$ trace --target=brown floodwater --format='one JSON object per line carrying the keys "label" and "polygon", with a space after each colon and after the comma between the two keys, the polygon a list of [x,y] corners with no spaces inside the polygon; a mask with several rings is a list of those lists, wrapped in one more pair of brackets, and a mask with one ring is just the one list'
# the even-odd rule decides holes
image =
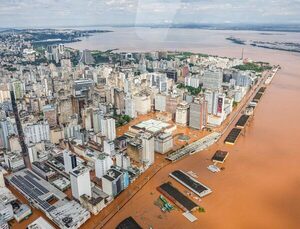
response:
{"label": "brown floodwater", "polygon": [[[248,126],[244,135],[239,138],[236,146],[227,146],[222,143],[224,138],[208,150],[195,154],[162,169],[106,224],[105,228],[112,229],[124,218],[131,216],[144,228],[165,229],[205,228],[222,229],[251,229],[256,228],[271,229],[289,229],[300,228],[300,169],[299,165],[300,157],[300,125],[298,120],[300,112],[300,54],[236,45],[224,39],[232,35],[242,38],[260,40],[285,41],[295,42],[300,41],[300,33],[279,33],[267,35],[258,32],[230,31],[179,30],[146,29],[142,28],[137,31],[133,29],[119,29],[114,33],[101,34],[85,39],[81,42],[67,45],[81,49],[97,49],[104,50],[118,48],[123,51],[178,50],[190,51],[234,57],[240,57],[243,47],[245,57],[281,65],[282,69],[275,77],[256,109],[254,118]],[[161,183],[169,181],[183,192],[187,190],[167,176],[175,169],[180,169],[197,173],[198,179],[212,189],[213,193],[203,199],[199,204],[205,208],[206,213],[194,213],[198,220],[192,224],[183,217],[181,211],[175,210],[170,213],[163,213],[154,203],[159,196],[159,192],[155,190]],[[216,175],[209,172],[206,167],[211,164],[210,159],[217,149],[227,150],[230,154],[224,165],[225,169]],[[21,224],[14,224],[12,228],[23,228],[42,214],[36,210],[33,215]],[[91,219],[82,228],[93,228],[93,224]]]}
{"label": "brown floodwater", "polygon": [[[240,137],[235,146],[225,146],[221,141],[208,150],[195,154],[164,168],[137,193],[106,225],[107,229],[113,228],[126,217],[131,216],[144,228],[197,228],[227,228],[231,229],[250,228],[300,228],[300,169],[299,165],[300,159],[300,126],[299,121],[300,115],[300,54],[257,48],[244,46],[244,56],[256,60],[268,61],[274,64],[280,64],[282,69],[275,77],[256,109],[254,118],[246,130],[245,135]],[[163,182],[170,181],[182,191],[187,190],[176,182],[171,180],[167,175],[175,169],[181,169],[185,171],[193,171],[198,175],[198,179],[212,189],[213,193],[203,199],[200,204],[206,209],[206,213],[194,213],[198,220],[192,224],[183,217],[181,211],[177,210],[167,213],[163,213],[154,203],[160,193],[155,189]],[[191,44],[187,48],[183,43],[178,49],[194,51],[225,56],[240,57],[242,46],[224,43],[213,45],[201,45],[196,47]],[[226,170],[214,175],[205,168],[210,164],[210,159],[217,149],[228,150],[230,154],[224,166]],[[229,33],[221,36],[219,32],[215,32],[217,36],[225,38]],[[290,35],[299,40],[299,34]],[[158,46],[154,45],[152,49],[156,50]],[[241,36],[248,36],[244,31]]]}

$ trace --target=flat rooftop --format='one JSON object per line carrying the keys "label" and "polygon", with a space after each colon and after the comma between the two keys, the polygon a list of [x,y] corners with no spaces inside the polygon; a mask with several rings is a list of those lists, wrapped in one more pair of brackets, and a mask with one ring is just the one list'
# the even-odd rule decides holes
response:
{"label": "flat rooftop", "polygon": [[258,90],[258,94],[259,93],[263,94],[265,92],[266,88],[267,87],[262,87]]}
{"label": "flat rooftop", "polygon": [[218,150],[214,155],[211,160],[214,162],[224,163],[224,162],[226,159],[228,155],[228,153],[229,152],[225,151]]}
{"label": "flat rooftop", "polygon": [[241,132],[241,129],[237,128],[233,128],[230,132],[226,138],[224,142],[226,143],[224,144],[229,144],[234,145]]}
{"label": "flat rooftop", "polygon": [[158,189],[159,191],[170,200],[183,210],[186,211],[192,211],[194,210],[199,206],[183,194],[177,189],[168,183],[165,183],[158,187]]}
{"label": "flat rooftop", "polygon": [[64,199],[67,195],[59,190],[43,179],[39,177],[33,172],[28,169],[24,169],[15,173],[11,175],[7,176],[8,181],[29,200],[34,202],[35,206],[36,205],[45,212],[50,212],[55,209],[55,206],[49,204],[48,201],[54,197],[60,200]]}
{"label": "flat rooftop", "polygon": [[239,119],[236,124],[236,127],[243,128],[244,128],[244,127],[247,123],[250,117],[249,115],[242,115]]}
{"label": "flat rooftop", "polygon": [[76,167],[72,172],[71,170],[70,174],[76,177],[80,176],[81,175],[89,172],[89,168],[84,166],[80,166]]}
{"label": "flat rooftop", "polygon": [[125,219],[121,222],[120,222],[116,228],[117,229],[142,229],[142,228],[131,216]]}
{"label": "flat rooftop", "polygon": [[150,120],[144,121],[141,122],[133,126],[132,127],[132,128],[137,129],[145,130],[149,132],[155,133],[160,131],[164,129],[167,129],[173,126],[173,125],[170,124],[162,121],[151,119]]}
{"label": "flat rooftop", "polygon": [[203,197],[211,193],[212,192],[211,189],[206,186],[193,178],[187,174],[180,170],[176,170],[171,173],[170,172],[170,176],[189,189],[201,197]]}
{"label": "flat rooftop", "polygon": [[54,229],[54,227],[46,221],[43,217],[40,217],[33,222],[26,227],[29,229]]}
{"label": "flat rooftop", "polygon": [[261,98],[263,94],[258,92],[256,92],[258,93],[254,96],[253,101],[257,102],[260,101]]}

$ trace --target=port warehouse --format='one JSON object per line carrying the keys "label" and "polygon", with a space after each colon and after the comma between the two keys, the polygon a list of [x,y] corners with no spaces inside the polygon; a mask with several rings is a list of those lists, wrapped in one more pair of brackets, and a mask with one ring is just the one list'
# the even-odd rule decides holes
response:
{"label": "port warehouse", "polygon": [[[225,144],[234,145],[241,133],[241,131],[245,126],[251,117],[248,115],[242,115],[236,124],[236,127],[232,129],[226,138],[224,142]],[[260,100],[263,94],[265,93],[266,87],[261,87],[255,95],[252,101],[248,107],[252,106],[254,110],[255,108],[255,106],[250,105],[253,104],[257,104]]]}
{"label": "port warehouse", "polygon": [[236,125],[237,128],[242,128],[240,129],[244,128],[248,121],[250,117],[249,115],[242,115],[237,122]]}
{"label": "port warehouse", "polygon": [[239,136],[241,132],[241,129],[237,128],[233,128],[230,132],[226,138],[224,142],[226,143],[224,144],[234,145]]}
{"label": "port warehouse", "polygon": [[192,191],[196,194],[201,197],[203,197],[211,193],[212,191],[212,190],[203,184],[199,182],[184,172],[180,170],[176,170],[169,174],[173,179],[174,179],[184,186]]}
{"label": "port warehouse", "polygon": [[189,212],[197,210],[199,206],[183,194],[169,183],[165,183],[161,185],[156,189],[160,192],[177,206],[185,212]]}
{"label": "port warehouse", "polygon": [[117,229],[142,229],[142,228],[131,216],[125,219],[121,222],[120,222],[116,228]]}
{"label": "port warehouse", "polygon": [[224,151],[218,150],[213,156],[211,160],[215,163],[224,163],[229,154],[227,151]]}

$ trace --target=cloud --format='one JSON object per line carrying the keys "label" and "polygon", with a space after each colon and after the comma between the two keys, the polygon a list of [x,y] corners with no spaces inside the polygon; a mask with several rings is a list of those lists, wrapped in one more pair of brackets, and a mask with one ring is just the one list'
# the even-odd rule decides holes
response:
{"label": "cloud", "polygon": [[17,27],[40,26],[55,26],[117,24],[121,24],[162,23],[166,22],[181,23],[199,23],[203,22],[220,23],[227,21],[235,23],[267,23],[272,22],[277,23],[300,22],[300,0],[249,0],[245,1],[237,0],[0,0],[0,27]]}

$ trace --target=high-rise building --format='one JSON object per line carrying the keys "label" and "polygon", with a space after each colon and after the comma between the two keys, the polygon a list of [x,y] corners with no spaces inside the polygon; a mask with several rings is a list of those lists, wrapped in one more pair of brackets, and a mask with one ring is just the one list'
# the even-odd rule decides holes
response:
{"label": "high-rise building", "polygon": [[24,130],[25,140],[26,144],[33,143],[38,143],[42,141],[50,141],[50,130],[49,125],[47,121],[39,121],[41,122],[33,123],[28,123],[23,126]]}
{"label": "high-rise building", "polygon": [[207,124],[207,102],[204,97],[199,97],[201,98],[195,98],[193,103],[190,104],[190,111],[189,122],[189,126],[195,129],[202,130]]}
{"label": "high-rise building", "polygon": [[173,79],[175,83],[176,83],[178,79],[177,72],[176,70],[170,69],[166,71],[167,77],[167,78],[172,79]]}
{"label": "high-rise building", "polygon": [[224,94],[217,91],[206,90],[204,94],[207,102],[208,112],[210,114],[218,116],[222,115],[224,110],[225,94]]}
{"label": "high-rise building", "polygon": [[222,86],[223,79],[223,75],[222,71],[216,70],[217,71],[206,70],[202,78],[203,86],[203,88],[207,89],[216,90],[220,90]]}
{"label": "high-rise building", "polygon": [[128,97],[125,98],[125,114],[132,118],[135,118],[137,116],[136,113],[135,108],[135,104],[132,98],[128,96]]}
{"label": "high-rise building", "polygon": [[8,125],[9,125],[8,121],[6,119],[2,119],[1,121],[0,119],[0,146],[1,148],[10,149],[9,142],[9,129]]}
{"label": "high-rise building", "polygon": [[113,161],[112,161],[111,157],[105,154],[100,154],[96,160],[95,163],[95,169],[96,177],[98,178],[102,178],[107,172],[111,167],[113,165]]}
{"label": "high-rise building", "polygon": [[115,119],[114,119],[110,117],[106,117],[102,119],[101,120],[101,131],[102,135],[106,136],[108,139],[112,141],[115,140],[116,136],[116,132]]}
{"label": "high-rise building", "polygon": [[186,126],[188,124],[189,118],[189,104],[186,102],[184,101],[179,104],[178,105],[176,109],[176,123],[177,125]]}
{"label": "high-rise building", "polygon": [[5,184],[3,172],[2,168],[0,166],[0,188],[4,188],[5,186]]}
{"label": "high-rise building", "polygon": [[114,197],[116,196],[129,185],[129,179],[128,172],[124,172],[120,170],[115,168],[111,168],[111,169],[107,171],[107,172],[102,178],[102,187],[104,192],[109,195]]}
{"label": "high-rise building", "polygon": [[93,126],[93,130],[96,134],[100,132],[101,130],[101,119],[103,119],[104,115],[102,111],[97,109],[95,110],[93,110],[92,122]]}
{"label": "high-rise building", "polygon": [[155,158],[154,149],[154,136],[151,134],[146,132],[141,135],[142,145],[142,162],[146,164],[146,165],[150,165],[154,163]]}
{"label": "high-rise building", "polygon": [[80,200],[80,197],[85,194],[86,195],[90,197],[91,197],[91,185],[89,169],[87,167],[81,166],[79,166],[74,169],[74,170],[70,172],[71,184],[72,194],[75,199]]}
{"label": "high-rise building", "polygon": [[164,154],[170,151],[173,147],[173,138],[171,133],[161,133],[155,137],[155,152],[157,152],[163,154]]}
{"label": "high-rise building", "polygon": [[135,106],[135,111],[139,114],[146,114],[151,111],[151,99],[149,95],[138,94],[133,97]]}
{"label": "high-rise building", "polygon": [[77,167],[77,162],[76,155],[72,153],[67,150],[66,149],[63,153],[64,162],[65,172],[68,173],[72,171],[73,169]]}
{"label": "high-rise building", "polygon": [[122,153],[117,153],[116,156],[116,164],[117,166],[122,168],[126,170],[129,169],[127,168],[131,166],[129,165],[131,165],[129,156],[125,153],[121,152]]}
{"label": "high-rise building", "polygon": [[108,139],[104,139],[103,144],[103,149],[104,153],[105,153],[110,156],[114,156],[115,154],[115,146],[114,141]]}
{"label": "high-rise building", "polygon": [[156,96],[155,94],[155,110],[158,111],[165,112],[166,110],[166,102],[167,98],[166,95],[161,94],[157,94]]}

